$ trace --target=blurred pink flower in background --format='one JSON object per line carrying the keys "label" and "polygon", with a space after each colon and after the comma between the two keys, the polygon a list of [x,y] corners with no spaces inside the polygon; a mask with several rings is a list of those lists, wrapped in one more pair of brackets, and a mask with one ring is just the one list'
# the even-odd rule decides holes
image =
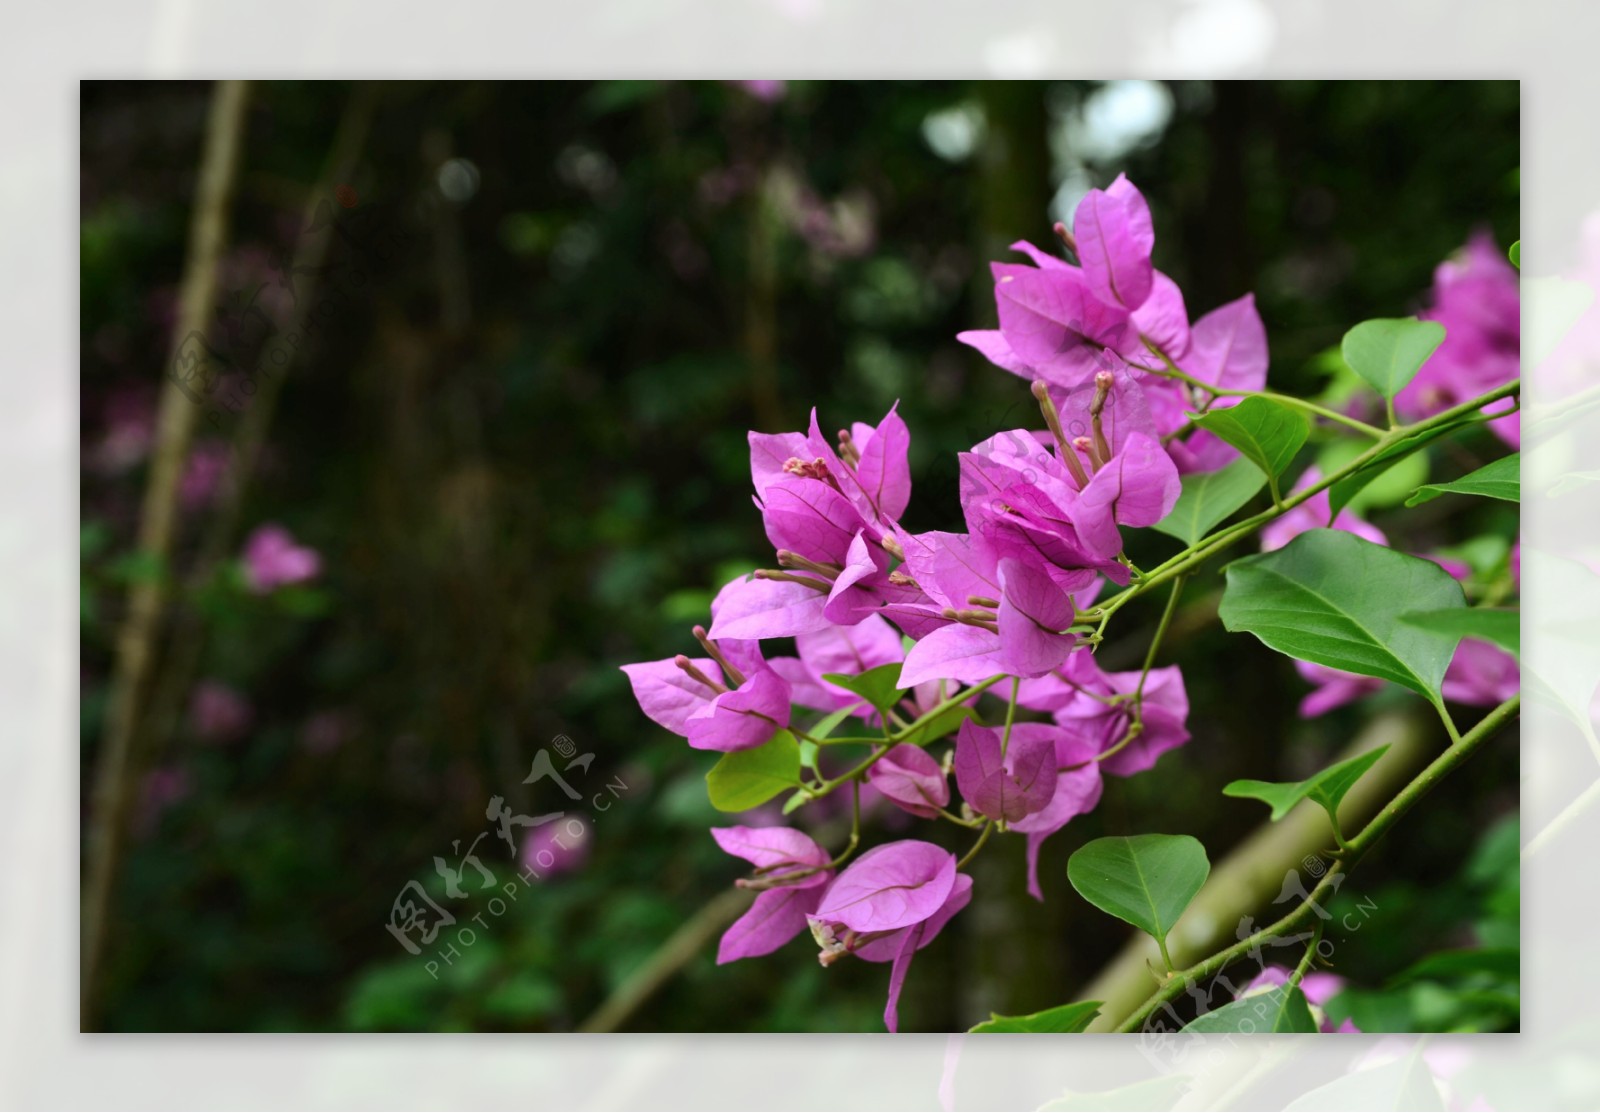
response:
{"label": "blurred pink flower in background", "polygon": [[152,391],[142,388],[119,388],[107,394],[103,407],[104,432],[89,455],[96,470],[108,474],[119,474],[139,464],[148,456],[154,438],[155,418],[155,399]]}
{"label": "blurred pink flower in background", "polygon": [[787,82],[782,80],[747,80],[734,83],[753,97],[767,103],[774,103],[780,101],[787,95]]}
{"label": "blurred pink flower in background", "polygon": [[192,791],[192,779],[186,767],[168,765],[155,768],[148,772],[142,781],[139,802],[134,824],[135,832],[142,837],[150,835],[155,829],[166,810],[188,797]]}
{"label": "blurred pink flower in background", "polygon": [[253,714],[249,702],[233,688],[219,681],[207,679],[199,682],[192,691],[189,706],[190,724],[196,735],[207,741],[216,742],[232,741],[244,734],[252,722]]}
{"label": "blurred pink flower in background", "polygon": [[1382,690],[1386,682],[1376,678],[1363,676],[1320,664],[1296,659],[1293,664],[1301,677],[1316,687],[1301,700],[1297,713],[1303,718],[1315,718],[1343,705]]}
{"label": "blurred pink flower in background", "polygon": [[321,558],[315,550],[297,544],[287,529],[274,523],[258,527],[247,539],[243,555],[247,580],[254,591],[265,594],[278,587],[310,580],[320,574]]}
{"label": "blurred pink flower in background", "polygon": [[1516,695],[1520,689],[1520,670],[1516,657],[1490,643],[1466,637],[1460,643],[1443,679],[1442,692],[1446,700],[1474,706],[1493,706]]}
{"label": "blurred pink flower in background", "polygon": [[530,829],[525,839],[521,856],[521,865],[545,878],[580,869],[588,860],[593,827],[586,817],[576,814],[569,814]]}
{"label": "blurred pink flower in background", "polygon": [[[1260,532],[1262,552],[1271,551],[1283,547],[1301,533],[1311,529],[1330,527],[1331,503],[1329,491],[1325,489],[1265,526]],[[1377,544],[1387,545],[1387,538],[1381,530],[1359,518],[1349,508],[1343,508],[1331,524],[1331,528],[1344,530]],[[1323,479],[1320,471],[1314,464],[1300,476],[1289,494],[1296,494],[1318,484]]]}
{"label": "blurred pink flower in background", "polygon": [[185,507],[192,510],[208,504],[218,493],[227,475],[230,455],[229,447],[223,442],[212,438],[196,442],[189,456],[180,484],[180,499]]}
{"label": "blurred pink flower in background", "polygon": [[[1436,267],[1431,307],[1417,315],[1422,319],[1437,321],[1446,329],[1444,341],[1395,400],[1397,410],[1409,420],[1423,418],[1469,400],[1520,376],[1521,324],[1520,286],[1517,271],[1487,231],[1475,234],[1461,252]],[[1513,447],[1520,443],[1518,418],[1513,416],[1490,422],[1490,427]]]}
{"label": "blurred pink flower in background", "polygon": [[323,755],[336,751],[356,733],[356,724],[350,713],[340,710],[324,710],[315,713],[307,719],[302,729],[301,738],[302,744],[308,752]]}

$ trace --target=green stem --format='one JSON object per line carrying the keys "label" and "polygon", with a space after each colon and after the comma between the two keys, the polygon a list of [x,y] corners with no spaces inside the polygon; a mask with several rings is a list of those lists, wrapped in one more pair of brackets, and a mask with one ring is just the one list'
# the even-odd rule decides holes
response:
{"label": "green stem", "polygon": [[1450,738],[1452,746],[1461,743],[1461,736],[1452,719],[1442,699],[1432,702]]}
{"label": "green stem", "polygon": [[976,842],[968,852],[957,862],[957,869],[959,870],[966,866],[977,854],[986,843],[995,828],[994,821],[986,823]]}
{"label": "green stem", "polygon": [[1335,862],[1304,901],[1279,920],[1239,942],[1208,957],[1167,979],[1155,993],[1116,1029],[1122,1032],[1138,1032],[1152,1013],[1200,980],[1211,976],[1268,941],[1289,934],[1320,906],[1319,902],[1331,897],[1345,875],[1406,813],[1442,779],[1474,753],[1519,712],[1521,696],[1515,696],[1496,707],[1454,745],[1438,757],[1401,790],[1357,835],[1348,840]]}
{"label": "green stem", "polygon": [[1319,416],[1345,425],[1374,438],[1386,436],[1384,431],[1367,423],[1304,399],[1271,391],[1256,391],[1220,388],[1192,376],[1176,365],[1164,351],[1146,340],[1146,345],[1167,365],[1167,370],[1153,369],[1156,373],[1182,382],[1194,388],[1202,390],[1215,397],[1263,397],[1279,403],[1296,407]]}
{"label": "green stem", "polygon": [[1007,753],[1010,737],[1012,732],[1020,687],[1020,677],[1013,677],[1012,689],[1007,709],[1002,737],[1001,762],[1003,763]]}
{"label": "green stem", "polygon": [[824,781],[811,792],[814,799],[827,795],[842,784],[853,781],[866,772],[897,744],[951,708],[965,702],[1006,678],[1007,674],[1000,674],[973,685],[942,701],[901,731],[889,736],[886,740],[866,739],[858,740],[876,744],[883,741],[883,747],[842,775]]}
{"label": "green stem", "polygon": [[851,857],[859,843],[861,826],[860,781],[852,782],[852,828],[846,848],[828,864],[827,869],[835,869]]}
{"label": "green stem", "polygon": [[1291,990],[1299,985],[1315,958],[1324,932],[1326,922],[1319,918],[1315,926],[1313,937],[1302,959],[1292,973],[1286,987]]}
{"label": "green stem", "polygon": [[1139,681],[1134,694],[1134,702],[1142,704],[1143,691],[1154,661],[1177,607],[1186,578],[1180,574],[1175,580],[1166,605],[1145,657]]}
{"label": "green stem", "polygon": [[1166,937],[1164,935],[1155,937],[1165,970],[1170,976],[1173,972],[1173,966],[1168,949]]}
{"label": "green stem", "polygon": [[1146,573],[1143,579],[1127,588],[1098,608],[1102,634],[1107,619],[1131,599],[1178,574],[1185,572],[1290,510],[1304,503],[1364,467],[1384,451],[1400,440],[1454,421],[1464,415],[1481,409],[1520,390],[1520,378],[1469,401],[1411,425],[1398,428],[1386,434],[1376,443],[1342,467],[1303,490],[1285,498],[1282,503],[1235,524],[1224,527]]}

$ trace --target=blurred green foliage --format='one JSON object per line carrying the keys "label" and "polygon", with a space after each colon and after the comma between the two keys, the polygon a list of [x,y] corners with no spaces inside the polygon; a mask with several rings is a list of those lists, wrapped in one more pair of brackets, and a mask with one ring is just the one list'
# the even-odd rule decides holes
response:
{"label": "blurred green foliage", "polygon": [[[470,83],[385,85],[349,188],[408,245],[380,261],[345,243],[325,284],[342,294],[286,375],[262,466],[245,480],[228,551],[258,522],[281,521],[325,559],[315,586],[255,597],[232,564],[192,573],[218,497],[187,500],[173,578],[180,592],[163,651],[163,682],[215,679],[245,695],[252,719],[240,738],[207,742],[188,713],[145,725],[139,751],[148,779],[118,900],[104,1023],[119,1030],[571,1029],[740,872],[711,842],[704,775],[712,763],[642,717],[616,665],[685,651],[716,587],[771,555],[749,500],[745,429],[802,429],[814,404],[824,427],[877,418],[897,398],[913,432],[913,529],[957,524],[955,451],[1036,417],[1022,385],[952,339],[994,321],[986,264],[1016,238],[1042,243],[1078,194],[1126,169],[1154,207],[1158,264],[1182,284],[1192,316],[1254,289],[1269,331],[1276,388],[1308,394],[1339,386],[1336,344],[1353,321],[1414,311],[1437,263],[1484,225],[1505,245],[1517,236],[1518,91],[1515,83],[1181,83],[1132,89],[1157,110],[1118,128],[1107,100],[1131,90],[1089,83],[793,83],[772,103],[730,83]],[[1066,886],[1066,856],[1091,837],[1161,828],[1197,833],[1217,860],[1261,818],[1219,795],[1232,778],[1295,779],[1327,764],[1374,705],[1300,724],[1291,663],[1212,622],[1220,576],[1200,574],[1168,645],[1188,675],[1194,740],[1145,777],[1108,784],[1103,805],[1045,848],[1045,905],[1025,897],[1020,840],[1000,840],[978,865],[977,901],[918,962],[900,1010],[907,1028],[959,1030],[991,1012],[1023,1014],[1068,1000],[1126,938]],[[82,746],[86,774],[97,754],[114,638],[129,577],[160,573],[132,554],[154,391],[167,355],[208,88],[204,85],[87,83],[82,94]],[[1382,894],[1382,929],[1341,950],[1339,972],[1376,995],[1350,1010],[1395,1025],[1514,1025],[1470,995],[1504,990],[1470,973],[1402,971],[1493,913],[1516,863],[1481,856],[1458,891],[1428,880],[1457,874],[1458,848],[1516,804],[1516,753],[1498,748],[1451,781],[1361,875]],[[587,786],[620,776],[630,788],[596,823],[587,861],[533,886],[436,977],[384,930],[397,892],[415,877],[446,905],[431,862],[473,842],[491,795],[529,816],[565,806],[553,784],[522,784],[534,752],[562,734],[596,755]],[[221,292],[291,319],[284,260],[353,88],[337,82],[256,87]],[[659,1030],[878,1030],[886,969],[858,962],[820,969],[801,940],[773,957],[717,968],[709,945],[626,1023]],[[1515,509],[1428,505],[1391,536],[1417,552],[1488,536],[1512,537]],[[1155,616],[1130,609],[1124,635],[1103,649],[1113,668],[1134,664]],[[1471,471],[1483,442],[1429,451],[1435,478]],[[1426,471],[1362,494],[1381,524]],[[227,445],[241,418],[201,422],[202,444]],[[497,876],[514,867],[492,834],[479,850]],[[1168,554],[1174,542],[1151,533],[1131,555]],[[453,906],[464,924],[484,908],[472,894]],[[1415,997],[1424,985],[1457,995],[1448,1006]],[[1516,945],[1488,929],[1482,947]]]}

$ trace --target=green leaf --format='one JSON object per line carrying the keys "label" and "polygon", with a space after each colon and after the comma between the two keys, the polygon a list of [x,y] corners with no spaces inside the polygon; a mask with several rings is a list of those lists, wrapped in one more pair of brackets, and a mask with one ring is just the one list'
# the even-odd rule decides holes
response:
{"label": "green leaf", "polygon": [[956,731],[965,722],[975,717],[974,709],[965,705],[957,704],[941,712],[926,723],[910,732],[902,741],[917,746],[925,746]]}
{"label": "green leaf", "polygon": [[1511,245],[1508,251],[1508,257],[1512,264],[1520,270],[1520,239]]}
{"label": "green leaf", "polygon": [[1209,431],[1236,448],[1270,478],[1278,476],[1293,459],[1308,437],[1310,423],[1300,411],[1263,397],[1247,397],[1237,405],[1190,417],[1196,426]]}
{"label": "green leaf", "polygon": [[1514,502],[1520,502],[1520,453],[1515,453],[1490,463],[1455,481],[1421,486],[1405,503],[1410,507],[1429,501],[1445,493],[1471,494]]}
{"label": "green leaf", "polygon": [[1521,963],[1521,950],[1516,947],[1483,948],[1479,947],[1438,951],[1424,957],[1388,980],[1390,986],[1399,986],[1422,980],[1457,981],[1470,978],[1510,981],[1520,981]]}
{"label": "green leaf", "polygon": [[1346,333],[1341,344],[1341,351],[1347,363],[1386,398],[1392,399],[1413,379],[1417,372],[1443,341],[1446,329],[1436,322],[1401,318],[1370,320],[1357,325]]}
{"label": "green leaf", "polygon": [[1181,494],[1168,516],[1151,527],[1192,546],[1251,499],[1265,484],[1266,478],[1260,469],[1248,459],[1242,458],[1217,471],[1193,473],[1183,477]]}
{"label": "green leaf", "polygon": [[968,1031],[975,1033],[1074,1033],[1084,1031],[1099,1012],[1102,1002],[1092,1001],[1067,1004],[1020,1016],[1002,1016],[991,1012],[991,1018],[974,1026]]}
{"label": "green leaf", "polygon": [[80,527],[80,555],[82,560],[90,560],[108,547],[112,539],[112,531],[105,523],[97,521],[84,521]]}
{"label": "green leaf", "polygon": [[720,811],[735,812],[749,810],[798,785],[800,778],[800,749],[794,735],[787,730],[779,730],[767,743],[751,749],[726,753],[706,776],[711,804]]}
{"label": "green leaf", "polygon": [[1458,420],[1402,437],[1386,447],[1355,472],[1337,482],[1329,489],[1330,501],[1330,516],[1336,516],[1357,494],[1392,467],[1411,456],[1439,438],[1452,434],[1468,426],[1481,423],[1484,419],[1476,413],[1465,414]]}
{"label": "green leaf", "polygon": [[1408,625],[1450,636],[1457,639],[1470,637],[1489,642],[1520,657],[1520,609],[1477,607],[1472,608],[1451,608],[1443,610],[1408,612],[1401,616],[1401,621]]}
{"label": "green leaf", "polygon": [[[816,739],[826,739],[861,706],[861,702],[857,701],[826,715],[805,733]],[[809,739],[801,739],[799,743],[802,767],[816,770],[820,747]]]}
{"label": "green leaf", "polygon": [[892,662],[855,675],[832,673],[823,675],[822,679],[845,689],[865,699],[881,713],[897,704],[904,694],[896,685],[903,665],[899,662]]}
{"label": "green leaf", "polygon": [[1223,794],[1231,797],[1259,799],[1271,807],[1271,821],[1279,821],[1301,800],[1308,799],[1321,806],[1327,813],[1337,836],[1341,829],[1338,818],[1338,808],[1348,791],[1390,748],[1384,745],[1345,761],[1337,763],[1301,782],[1268,782],[1247,779],[1234,781],[1223,788]]}
{"label": "green leaf", "polygon": [[1223,1034],[1282,1033],[1306,1033],[1318,1031],[1303,992],[1298,987],[1276,986],[1266,992],[1245,997],[1198,1017],[1183,1028],[1183,1032]]}
{"label": "green leaf", "polygon": [[816,743],[807,739],[799,739],[798,742],[801,765],[803,769],[817,770],[817,764],[820,748]]}
{"label": "green leaf", "polygon": [[131,583],[152,582],[161,580],[165,573],[165,562],[159,555],[143,550],[132,550],[117,557],[108,564],[106,571],[110,578]]}
{"label": "green leaf", "polygon": [[1303,532],[1282,549],[1235,561],[1226,568],[1227,584],[1219,611],[1225,629],[1253,633],[1268,646],[1291,657],[1399,683],[1439,704],[1441,682],[1459,639],[1403,623],[1398,615],[1400,603],[1423,611],[1466,607],[1461,586],[1436,563],[1394,551],[1341,530],[1317,529]]}
{"label": "green leaf", "polygon": [[1096,907],[1154,936],[1166,959],[1166,935],[1208,877],[1209,862],[1202,844],[1192,836],[1152,834],[1128,837],[1115,836],[1096,839],[1083,846],[1068,859],[1068,879],[1076,891]]}

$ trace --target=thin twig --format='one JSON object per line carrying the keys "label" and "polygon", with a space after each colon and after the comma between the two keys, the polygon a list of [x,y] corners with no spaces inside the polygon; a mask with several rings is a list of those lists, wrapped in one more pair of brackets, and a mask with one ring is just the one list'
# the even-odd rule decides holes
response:
{"label": "thin twig", "polygon": [[[156,562],[159,574],[137,580],[130,588],[126,619],[118,635],[110,705],[99,756],[89,820],[80,959],[80,1027],[93,1030],[106,934],[136,770],[131,758],[142,698],[147,688],[168,593],[167,572],[177,520],[177,494],[200,406],[173,377],[163,376],[155,448],[141,510],[137,551]],[[238,174],[248,96],[248,82],[222,81],[213,92],[197,184],[170,367],[192,334],[204,334],[214,310],[218,265],[225,248],[231,199]]]}
{"label": "thin twig", "polygon": [[668,938],[646,963],[633,972],[579,1027],[580,1032],[614,1032],[679,970],[699,955],[710,938],[730,923],[751,903],[752,895],[744,889],[729,889],[712,900]]}

